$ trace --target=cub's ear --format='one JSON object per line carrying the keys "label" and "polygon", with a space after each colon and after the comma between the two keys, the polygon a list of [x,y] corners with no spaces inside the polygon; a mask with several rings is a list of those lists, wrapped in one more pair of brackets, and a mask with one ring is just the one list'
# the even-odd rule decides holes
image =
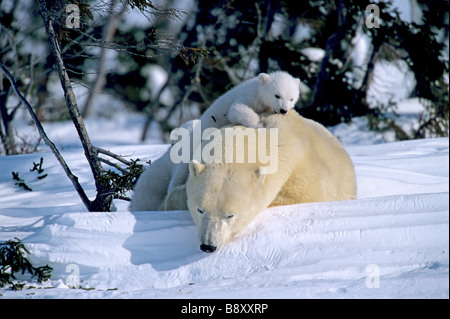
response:
{"label": "cub's ear", "polygon": [[295,81],[296,79],[296,83],[299,88],[300,84],[300,79],[296,78]]}
{"label": "cub's ear", "polygon": [[191,175],[191,176],[195,177],[202,173],[204,171],[205,167],[205,165],[200,163],[196,160],[192,160],[189,165],[189,171]]}
{"label": "cub's ear", "polygon": [[263,184],[263,183],[265,179],[267,174],[266,173],[266,167],[260,167],[255,171],[255,175],[259,184]]}
{"label": "cub's ear", "polygon": [[260,83],[263,84],[269,81],[269,75],[265,73],[260,73],[258,76]]}

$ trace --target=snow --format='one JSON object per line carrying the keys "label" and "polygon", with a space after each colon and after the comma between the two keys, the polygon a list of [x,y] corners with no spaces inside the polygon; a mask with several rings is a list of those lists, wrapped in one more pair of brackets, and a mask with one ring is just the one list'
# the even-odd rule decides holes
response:
{"label": "snow", "polygon": [[325,56],[325,50],[318,48],[309,47],[307,48],[301,49],[300,52],[306,56],[307,56],[308,59],[313,62],[318,62],[322,61]]}
{"label": "snow", "polygon": [[[54,157],[44,146],[38,153],[0,158],[0,242],[19,237],[31,251],[30,259],[36,267],[47,264],[54,268],[50,282],[41,284],[30,282],[32,288],[16,291],[5,288],[0,289],[0,298],[292,298],[449,298],[449,139],[441,138],[386,143],[378,134],[364,130],[363,120],[355,120],[352,124],[335,126],[331,131],[340,138],[354,161],[358,185],[358,199],[350,201],[305,204],[277,207],[263,211],[237,239],[213,254],[201,253],[196,240],[196,230],[188,211],[152,212],[128,212],[128,202],[115,201],[116,211],[109,213],[88,213]],[[112,124],[100,119],[87,120],[88,130],[94,143],[117,153],[144,160],[155,160],[166,151],[168,144],[138,144],[143,118],[119,114]],[[89,195],[93,198],[95,191],[90,172],[70,123],[46,124],[49,135],[57,141],[67,162]],[[41,180],[30,169],[40,158],[44,157],[43,166],[48,177]],[[12,179],[11,171],[17,172],[34,191],[30,192],[18,187]]]}
{"label": "snow", "polygon": [[367,100],[370,105],[389,105],[389,103],[396,103],[406,99],[410,96],[416,86],[416,82],[414,74],[405,61],[399,59],[391,62],[385,60],[377,61],[374,67],[372,80],[374,84],[369,87],[367,94]]}

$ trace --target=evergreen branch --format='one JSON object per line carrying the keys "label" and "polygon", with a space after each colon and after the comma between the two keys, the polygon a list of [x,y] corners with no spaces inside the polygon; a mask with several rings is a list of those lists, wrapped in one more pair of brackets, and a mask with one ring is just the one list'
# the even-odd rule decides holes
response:
{"label": "evergreen branch", "polygon": [[12,281],[17,279],[15,275],[17,273],[23,274],[26,272],[30,273],[32,277],[37,277],[38,282],[41,283],[51,278],[51,272],[53,268],[47,265],[39,267],[34,267],[30,261],[25,257],[31,253],[20,240],[16,237],[16,241],[10,240],[0,244],[0,287],[10,284],[12,290],[21,290],[25,285],[25,283],[19,283]]}

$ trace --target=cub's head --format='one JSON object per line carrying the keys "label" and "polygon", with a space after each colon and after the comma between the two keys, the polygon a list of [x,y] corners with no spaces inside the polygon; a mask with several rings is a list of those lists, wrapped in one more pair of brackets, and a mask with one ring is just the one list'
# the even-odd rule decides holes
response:
{"label": "cub's head", "polygon": [[272,108],[275,113],[286,114],[288,110],[293,108],[298,100],[300,91],[300,80],[291,76],[285,72],[279,71],[267,74],[263,73],[258,74],[259,84],[258,93],[260,98],[264,104]]}
{"label": "cub's head", "polygon": [[202,164],[194,160],[190,163],[189,170],[190,174],[187,185],[188,208],[197,227],[199,244],[202,251],[210,253],[232,240],[234,236],[248,225],[262,208],[256,205],[260,202],[259,198],[264,192],[261,186],[265,177],[264,172],[256,167],[249,167],[250,164],[220,164],[216,163]]}

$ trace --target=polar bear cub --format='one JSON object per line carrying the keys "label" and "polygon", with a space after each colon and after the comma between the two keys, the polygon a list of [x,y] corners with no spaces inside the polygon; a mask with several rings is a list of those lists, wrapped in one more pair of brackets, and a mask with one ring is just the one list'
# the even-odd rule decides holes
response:
{"label": "polar bear cub", "polygon": [[248,80],[237,86],[218,98],[205,112],[201,117],[202,130],[211,127],[219,128],[229,124],[244,125],[242,126],[257,128],[260,122],[259,114],[268,113],[274,113],[285,114],[294,107],[299,98],[300,80],[283,71],[279,71],[268,74],[262,72],[257,76]]}

